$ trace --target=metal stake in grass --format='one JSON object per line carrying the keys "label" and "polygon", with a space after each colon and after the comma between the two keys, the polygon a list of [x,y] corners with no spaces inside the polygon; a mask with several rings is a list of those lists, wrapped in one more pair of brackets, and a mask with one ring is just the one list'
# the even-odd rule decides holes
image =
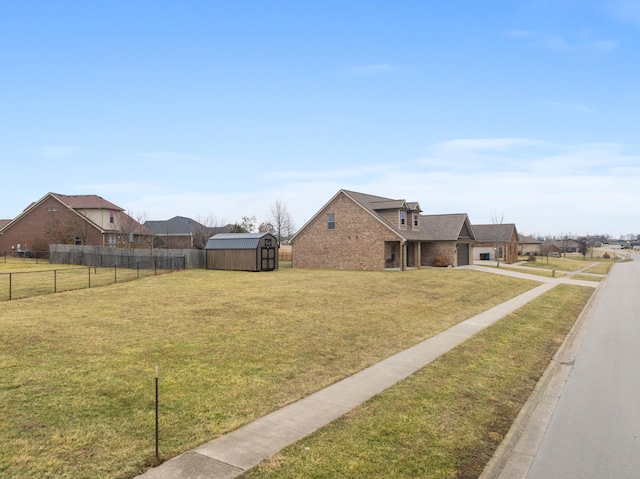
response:
{"label": "metal stake in grass", "polygon": [[159,402],[158,385],[159,379],[158,366],[156,366],[155,385],[155,451],[156,459],[159,463],[160,460],[159,455],[159,423],[158,416],[159,406],[158,408]]}

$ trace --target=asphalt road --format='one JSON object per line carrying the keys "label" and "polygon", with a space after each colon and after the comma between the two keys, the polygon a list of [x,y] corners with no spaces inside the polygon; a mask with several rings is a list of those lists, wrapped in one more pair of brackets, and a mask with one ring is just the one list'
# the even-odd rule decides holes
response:
{"label": "asphalt road", "polygon": [[640,478],[640,255],[633,255],[636,261],[617,264],[613,267],[593,308],[584,338],[560,398],[527,474],[526,479],[562,479]]}

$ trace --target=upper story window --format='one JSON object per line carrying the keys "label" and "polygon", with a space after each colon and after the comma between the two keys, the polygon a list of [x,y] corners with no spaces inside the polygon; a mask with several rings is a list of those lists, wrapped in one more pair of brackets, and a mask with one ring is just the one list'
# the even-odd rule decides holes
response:
{"label": "upper story window", "polygon": [[400,226],[401,228],[405,228],[406,226],[406,212],[404,211],[400,211]]}
{"label": "upper story window", "polygon": [[417,213],[413,213],[413,225],[414,229],[417,229],[419,226],[419,214]]}
{"label": "upper story window", "polygon": [[110,212],[110,219],[109,221],[112,225],[115,221],[114,216],[114,212],[112,209]]}
{"label": "upper story window", "polygon": [[330,231],[331,230],[335,229],[336,225],[335,218],[335,213],[330,213],[328,214],[327,215],[327,227]]}

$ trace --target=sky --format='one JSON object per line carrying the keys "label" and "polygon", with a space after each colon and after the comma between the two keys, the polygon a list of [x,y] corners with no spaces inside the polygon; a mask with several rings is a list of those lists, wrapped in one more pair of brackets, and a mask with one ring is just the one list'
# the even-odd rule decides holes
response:
{"label": "sky", "polygon": [[640,0],[502,0],[418,1],[339,0],[310,1],[82,0],[0,0],[0,218],[10,219],[50,192],[72,195],[97,194],[141,218],[163,220],[178,215],[226,225],[254,215],[259,223],[266,220],[275,201],[285,204],[299,228],[341,189],[419,202],[424,214],[468,213],[472,224],[515,223],[521,235],[640,234]]}

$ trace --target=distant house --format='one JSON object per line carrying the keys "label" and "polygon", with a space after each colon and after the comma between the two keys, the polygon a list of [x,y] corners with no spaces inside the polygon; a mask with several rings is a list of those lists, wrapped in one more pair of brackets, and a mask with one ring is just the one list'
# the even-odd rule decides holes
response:
{"label": "distant house", "polygon": [[176,216],[168,220],[160,221],[146,221],[143,225],[154,233],[154,247],[167,248],[188,249],[193,248],[204,249],[209,238],[218,233],[227,233],[231,230],[231,225],[216,227],[208,227],[190,218],[180,216]]}
{"label": "distant house", "polygon": [[532,255],[540,255],[542,248],[542,241],[538,240],[534,238],[518,234],[518,254],[527,256]]}
{"label": "distant house", "polygon": [[486,260],[501,261],[510,264],[518,261],[518,234],[515,224],[486,224],[482,225],[472,225],[476,238],[473,249],[474,260]]}
{"label": "distant house", "polygon": [[560,240],[547,240],[543,242],[541,250],[543,255],[554,253],[572,253],[581,252],[583,244],[579,241],[572,239],[562,239]]}
{"label": "distant house", "polygon": [[292,267],[297,268],[312,268],[368,270],[420,268],[426,266],[458,266],[470,264],[470,245],[475,239],[467,214],[445,215],[422,215],[419,203],[398,199],[393,199],[341,189],[289,240],[292,245]]}
{"label": "distant house", "polygon": [[268,233],[222,233],[211,236],[206,245],[206,268],[218,270],[251,271],[271,271],[278,268],[278,243],[276,238]]}
{"label": "distant house", "polygon": [[68,244],[121,247],[146,247],[150,246],[153,233],[132,218],[120,207],[96,195],[64,195],[56,193],[48,193],[39,200],[31,204],[14,219],[0,223],[0,251],[48,251],[48,244]]}

